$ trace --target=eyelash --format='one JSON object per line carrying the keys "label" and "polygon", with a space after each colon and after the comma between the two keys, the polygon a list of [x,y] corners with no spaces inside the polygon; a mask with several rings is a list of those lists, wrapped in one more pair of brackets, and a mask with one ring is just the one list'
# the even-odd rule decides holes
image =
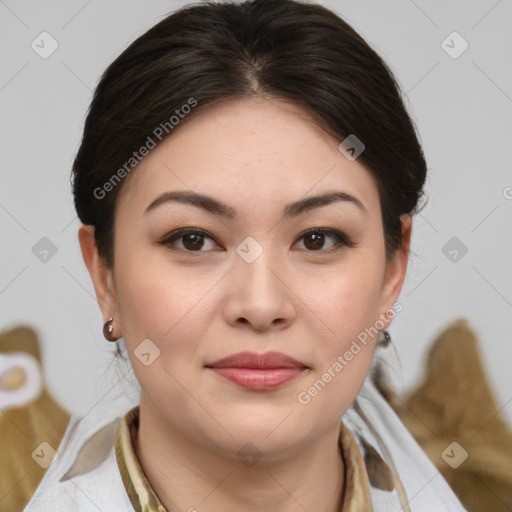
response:
{"label": "eyelash", "polygon": [[[298,238],[298,241],[312,234],[318,234],[327,235],[335,239],[335,243],[332,248],[328,249],[309,250],[305,249],[306,252],[313,253],[330,253],[335,252],[346,246],[347,247],[355,247],[356,245],[349,237],[342,232],[331,228],[313,228],[302,233]],[[166,246],[172,250],[178,250],[193,255],[199,255],[202,253],[211,251],[204,251],[200,250],[196,251],[178,248],[173,246],[174,242],[189,234],[195,234],[213,240],[216,244],[221,245],[209,233],[201,229],[195,228],[181,228],[167,234],[158,244]]]}

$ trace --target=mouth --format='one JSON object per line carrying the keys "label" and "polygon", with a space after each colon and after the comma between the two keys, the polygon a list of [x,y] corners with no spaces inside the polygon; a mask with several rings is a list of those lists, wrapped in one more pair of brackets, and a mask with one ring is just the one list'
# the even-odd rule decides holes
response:
{"label": "mouth", "polygon": [[243,388],[254,390],[269,390],[277,388],[298,377],[310,368],[306,365],[285,354],[278,352],[269,352],[262,354],[245,351],[225,357],[214,362],[206,364],[205,367],[211,370],[217,375]]}

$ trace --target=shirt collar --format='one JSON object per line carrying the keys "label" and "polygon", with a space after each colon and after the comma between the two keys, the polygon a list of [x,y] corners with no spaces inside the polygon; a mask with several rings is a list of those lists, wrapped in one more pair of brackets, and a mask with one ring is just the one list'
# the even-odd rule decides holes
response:
{"label": "shirt collar", "polygon": [[[150,485],[144,474],[134,451],[133,442],[137,434],[139,422],[139,406],[136,406],[126,413],[122,419],[117,432],[115,444],[115,453],[118,466],[125,488],[133,507],[136,512],[167,512]],[[340,512],[365,512],[372,509],[370,491],[365,464],[355,440],[348,428],[340,420],[340,429],[339,444],[344,461],[345,469],[344,501]]]}

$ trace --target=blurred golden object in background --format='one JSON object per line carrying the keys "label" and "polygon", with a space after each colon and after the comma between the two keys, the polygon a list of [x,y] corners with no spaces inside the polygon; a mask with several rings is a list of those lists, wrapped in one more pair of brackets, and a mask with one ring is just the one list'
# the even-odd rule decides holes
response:
{"label": "blurred golden object in background", "polygon": [[28,326],[18,326],[0,333],[0,512],[22,511],[36,490],[52,460],[47,444],[57,450],[70,418],[70,414],[58,404],[44,386],[39,343],[36,332]]}
{"label": "blurred golden object in background", "polygon": [[448,326],[434,341],[427,357],[426,370],[422,383],[401,402],[384,384],[379,388],[405,425],[447,481],[462,503],[471,512],[509,512],[512,508],[512,433],[496,401],[484,369],[476,335],[463,318]]}

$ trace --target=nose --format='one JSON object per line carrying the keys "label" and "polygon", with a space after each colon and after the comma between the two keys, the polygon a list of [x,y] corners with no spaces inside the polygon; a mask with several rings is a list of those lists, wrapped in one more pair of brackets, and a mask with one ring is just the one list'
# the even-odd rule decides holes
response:
{"label": "nose", "polygon": [[237,256],[234,263],[234,267],[230,273],[229,298],[226,304],[225,313],[227,322],[234,327],[240,327],[243,323],[256,331],[264,331],[270,329],[284,329],[292,323],[296,315],[296,309],[292,300],[294,296],[291,283],[287,283],[283,265],[270,256],[270,251],[264,250],[260,256],[250,263]]}

